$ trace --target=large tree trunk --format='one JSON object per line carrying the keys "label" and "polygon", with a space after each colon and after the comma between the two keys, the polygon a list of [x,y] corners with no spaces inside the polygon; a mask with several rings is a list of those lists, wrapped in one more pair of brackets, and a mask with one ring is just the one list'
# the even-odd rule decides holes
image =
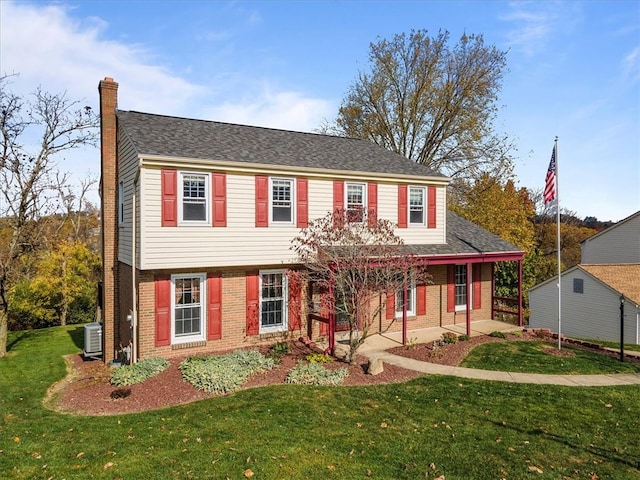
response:
{"label": "large tree trunk", "polygon": [[8,322],[8,317],[7,312],[5,308],[0,308],[0,358],[6,356],[7,350]]}

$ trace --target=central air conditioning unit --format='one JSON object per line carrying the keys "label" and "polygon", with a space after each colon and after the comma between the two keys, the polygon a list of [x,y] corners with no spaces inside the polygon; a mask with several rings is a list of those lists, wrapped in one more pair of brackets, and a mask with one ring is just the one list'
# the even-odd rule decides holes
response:
{"label": "central air conditioning unit", "polygon": [[86,358],[102,358],[102,324],[97,322],[89,323],[84,326],[84,348],[83,353]]}

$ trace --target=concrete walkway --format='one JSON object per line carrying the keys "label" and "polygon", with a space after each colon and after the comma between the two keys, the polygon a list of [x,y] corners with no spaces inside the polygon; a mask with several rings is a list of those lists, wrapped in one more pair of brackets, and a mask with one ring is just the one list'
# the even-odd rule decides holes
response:
{"label": "concrete walkway", "polygon": [[[357,352],[369,359],[379,358],[385,363],[432,375],[447,375],[473,379],[523,383],[543,384],[569,386],[612,386],[640,384],[640,374],[564,375],[538,374],[483,370],[443,365],[420,361],[392,354],[385,351],[391,348],[402,345],[402,336],[401,331],[387,334],[378,334],[368,337]],[[467,332],[464,323],[445,327],[438,327],[408,331],[407,336],[408,343],[427,343],[441,338],[444,332],[451,331],[459,334]],[[472,322],[472,336],[486,334],[496,331],[521,331],[521,327],[496,321],[487,320],[483,321]],[[338,334],[336,338],[336,348],[339,356],[341,351],[346,352],[345,339]]]}

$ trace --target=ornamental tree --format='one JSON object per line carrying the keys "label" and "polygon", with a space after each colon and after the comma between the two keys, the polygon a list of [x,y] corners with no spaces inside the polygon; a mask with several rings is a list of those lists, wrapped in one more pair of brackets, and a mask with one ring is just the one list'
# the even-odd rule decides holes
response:
{"label": "ornamental tree", "polygon": [[5,357],[8,325],[9,290],[20,278],[20,271],[28,254],[36,249],[43,238],[40,219],[55,212],[58,205],[51,200],[56,196],[57,187],[55,177],[57,166],[54,160],[58,154],[84,146],[95,144],[98,137],[98,118],[89,107],[83,107],[79,102],[68,99],[66,94],[51,94],[39,88],[30,96],[18,96],[9,90],[9,76],[0,77],[0,216],[3,231],[0,244],[0,357]]}
{"label": "ornamental tree", "polygon": [[[348,326],[349,350],[345,358],[349,363],[355,363],[357,350],[369,335],[373,320],[383,313],[387,303],[387,295],[402,291],[407,295],[407,288],[413,283],[425,284],[431,280],[426,268],[406,247],[394,231],[395,225],[386,220],[377,219],[372,215],[365,215],[362,222],[348,222],[343,212],[338,211],[312,221],[292,241],[292,248],[303,268],[289,273],[299,278],[293,283],[301,285],[311,281],[321,292],[322,313],[335,315],[338,320]],[[393,324],[394,320],[385,327],[388,328]]]}

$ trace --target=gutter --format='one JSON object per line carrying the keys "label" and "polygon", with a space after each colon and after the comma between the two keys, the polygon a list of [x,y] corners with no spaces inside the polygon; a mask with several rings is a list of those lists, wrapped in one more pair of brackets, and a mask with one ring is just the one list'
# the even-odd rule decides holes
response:
{"label": "gutter", "polygon": [[141,161],[137,168],[133,182],[132,203],[132,312],[131,314],[132,342],[131,363],[136,363],[138,358],[138,334],[137,330],[138,322],[137,297],[136,270],[137,259],[136,256],[136,233],[137,235],[136,228],[137,219],[136,214],[137,208],[136,204],[137,190],[141,169]]}

